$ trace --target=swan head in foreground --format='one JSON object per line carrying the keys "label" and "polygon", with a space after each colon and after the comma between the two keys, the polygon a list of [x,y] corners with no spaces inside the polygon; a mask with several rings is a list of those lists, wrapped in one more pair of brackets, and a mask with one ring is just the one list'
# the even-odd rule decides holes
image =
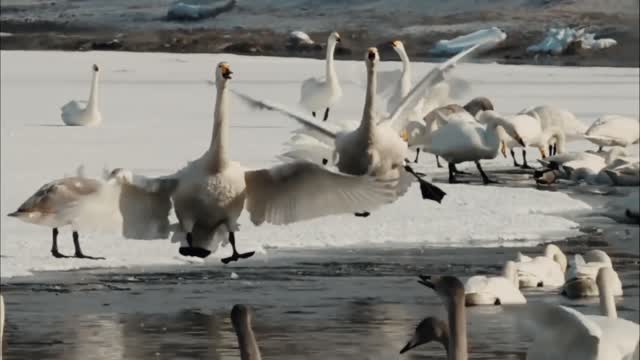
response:
{"label": "swan head in foreground", "polygon": [[391,45],[395,51],[399,54],[402,52],[406,52],[403,44],[402,41],[398,40],[395,40],[391,42]]}
{"label": "swan head in foreground", "polygon": [[341,38],[338,32],[333,32],[329,35],[328,42],[331,43],[339,43],[341,42]]}
{"label": "swan head in foreground", "polygon": [[261,360],[261,356],[252,328],[253,311],[249,306],[241,304],[237,304],[232,308],[231,317],[232,324],[237,336],[241,357],[240,355],[241,360]]}
{"label": "swan head in foreground", "polygon": [[368,47],[365,57],[365,62],[367,66],[367,68],[371,68],[375,66],[380,60],[378,49],[374,47],[370,47],[369,49]]}
{"label": "swan head in foreground", "polygon": [[94,72],[99,72],[99,68],[97,64],[93,64],[92,68]]}
{"label": "swan head in foreground", "polygon": [[494,106],[492,102],[488,98],[484,97],[475,97],[462,107],[472,115],[475,116],[481,111],[494,110]]}
{"label": "swan head in foreground", "polygon": [[436,341],[442,344],[446,350],[448,349],[449,335],[449,330],[447,324],[443,321],[435,317],[427,317],[418,324],[412,337],[404,347],[400,351],[400,355],[410,350],[423,344],[426,344],[433,341]]}
{"label": "swan head in foreground", "polygon": [[234,73],[232,72],[228,63],[223,61],[223,62],[218,63],[216,70],[216,84],[225,84],[227,80],[233,79],[231,75]]}

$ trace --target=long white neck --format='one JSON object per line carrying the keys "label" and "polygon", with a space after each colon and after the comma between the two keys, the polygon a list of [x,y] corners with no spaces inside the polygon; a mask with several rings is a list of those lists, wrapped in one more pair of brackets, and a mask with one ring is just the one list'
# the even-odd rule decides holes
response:
{"label": "long white neck", "polygon": [[227,149],[228,137],[227,101],[227,90],[226,92],[227,80],[224,79],[217,82],[217,90],[214,114],[214,122],[213,131],[209,151],[210,171],[215,172],[220,171],[226,167],[228,163]]}
{"label": "long white neck", "polygon": [[484,136],[484,144],[494,155],[494,156],[498,154],[499,147],[500,147],[501,138],[500,134],[501,130],[498,128],[504,125],[504,120],[499,118],[493,118],[487,122],[486,129]]}
{"label": "long white neck", "polygon": [[449,300],[447,305],[450,334],[448,353],[448,360],[467,360],[468,358],[466,321],[465,306],[464,298],[460,299],[453,298]]}
{"label": "long white neck", "polygon": [[403,97],[407,95],[411,88],[411,66],[409,58],[405,50],[400,47],[397,52],[401,59],[403,65],[401,79],[401,96]]}
{"label": "long white neck", "polygon": [[365,103],[360,127],[362,131],[370,136],[372,136],[375,125],[375,117],[374,113],[376,92],[377,84],[377,80],[376,71],[374,65],[367,65],[367,86],[365,98]]}
{"label": "long white neck", "polygon": [[90,92],[90,94],[87,105],[87,110],[94,112],[98,110],[98,92],[99,72],[94,70],[93,75],[92,82]]}
{"label": "long white neck", "polygon": [[332,86],[337,86],[337,75],[335,71],[334,60],[334,55],[335,49],[337,44],[335,40],[329,40],[326,51],[326,79],[328,83]]}
{"label": "long white neck", "polygon": [[610,285],[606,280],[602,279],[601,281],[597,281],[598,288],[599,292],[600,304],[601,314],[609,318],[616,319],[617,317],[617,310],[613,293]]}
{"label": "long white neck", "polygon": [[519,288],[519,281],[517,273],[517,269],[515,263],[512,261],[508,261],[505,265],[503,269],[503,277],[504,277],[510,281],[516,288]]}
{"label": "long white neck", "polygon": [[252,329],[248,323],[244,322],[238,330],[237,334],[241,360],[261,360],[261,354]]}

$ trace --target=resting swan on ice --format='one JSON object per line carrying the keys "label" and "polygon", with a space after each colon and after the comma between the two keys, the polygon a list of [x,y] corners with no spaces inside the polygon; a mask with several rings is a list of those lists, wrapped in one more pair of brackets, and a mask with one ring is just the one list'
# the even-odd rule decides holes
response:
{"label": "resting swan on ice", "polygon": [[559,287],[563,285],[565,281],[565,273],[567,266],[567,260],[565,254],[561,251],[559,247],[553,244],[548,244],[545,248],[544,255],[533,258],[519,253],[517,259],[516,264],[518,268],[518,276],[520,288],[541,287]]}
{"label": "resting swan on ice", "polygon": [[[94,64],[92,68],[93,70],[93,76],[91,86],[90,95],[87,102],[73,100],[64,105],[61,109],[62,113],[61,114],[62,121],[69,126],[99,126],[102,120],[101,115],[99,110],[98,97],[99,67]],[[86,103],[86,106],[81,105],[80,103]]]}
{"label": "resting swan on ice", "polygon": [[575,298],[595,296],[599,296],[599,287],[597,283],[597,277],[601,268],[608,268],[612,271],[607,271],[608,277],[607,285],[614,296],[623,296],[622,284],[617,273],[613,270],[613,266],[610,257],[602,250],[595,249],[587,252],[582,256],[576,253],[574,263],[569,269],[566,276],[567,279],[564,285],[561,293],[570,298]]}
{"label": "resting swan on ice", "polygon": [[[587,126],[578,120],[573,113],[567,110],[552,106],[544,105],[526,108],[519,112],[519,114],[525,114],[533,117],[539,120],[543,131],[551,127],[559,127],[563,132],[567,142],[584,139],[584,136]],[[549,156],[557,154],[557,146],[554,144],[549,144]]]}
{"label": "resting swan on ice", "polygon": [[633,144],[637,144],[640,140],[640,124],[638,119],[619,115],[604,115],[595,121],[587,130],[585,134],[586,139],[599,146],[598,151],[602,151],[604,146],[620,146],[625,147]]}
{"label": "resting swan on ice", "polygon": [[330,107],[336,103],[342,95],[342,91],[335,68],[334,61],[334,54],[337,43],[341,41],[340,35],[336,32],[332,32],[328,37],[326,49],[326,66],[325,77],[323,80],[313,77],[304,80],[301,86],[300,93],[300,104],[304,107],[312,112],[314,118],[317,112],[324,110],[323,122],[327,120],[329,115]]}
{"label": "resting swan on ice", "polygon": [[281,225],[333,214],[350,213],[362,208],[374,208],[391,202],[396,194],[390,187],[398,179],[390,178],[380,181],[367,177],[358,177],[332,172],[322,166],[304,161],[292,162],[261,170],[247,170],[228,156],[228,85],[232,72],[228,63],[220,62],[216,69],[216,81],[217,93],[215,106],[213,132],[209,149],[198,159],[193,161],[173,175],[152,179],[136,176],[130,179],[132,184],[150,191],[153,187],[168,181],[175,183],[173,191],[169,192],[181,228],[185,235],[188,246],[180,248],[180,253],[187,256],[207,257],[211,252],[209,248],[223,242],[227,236],[233,252],[232,256],[222,259],[223,263],[249,257],[253,252],[241,254],[236,251],[235,233],[238,229],[237,221],[243,209],[249,211],[251,220],[256,226],[265,222]]}
{"label": "resting swan on ice", "polygon": [[507,261],[504,266],[502,276],[492,276],[478,275],[470,277],[465,284],[465,302],[467,306],[482,305],[492,305],[515,304],[526,303],[526,299],[519,290],[518,269],[514,261]]}

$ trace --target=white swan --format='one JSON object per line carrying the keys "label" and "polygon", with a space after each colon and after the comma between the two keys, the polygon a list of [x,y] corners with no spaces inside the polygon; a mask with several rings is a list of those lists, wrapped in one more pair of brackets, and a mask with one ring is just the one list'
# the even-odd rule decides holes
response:
{"label": "white swan", "polygon": [[[536,106],[524,109],[519,114],[529,115],[539,119],[543,131],[550,127],[559,127],[564,132],[567,142],[583,139],[587,126],[578,120],[573,113],[567,110],[551,106],[544,105],[540,106]],[[553,146],[553,144],[549,144],[549,156],[554,155],[558,152]]]}
{"label": "white swan", "polygon": [[133,184],[147,190],[168,181],[175,182],[175,188],[170,194],[182,230],[185,234],[188,246],[180,248],[180,253],[189,256],[207,257],[211,252],[210,248],[228,239],[233,251],[232,256],[222,259],[224,263],[252,256],[253,252],[242,254],[237,253],[235,242],[235,232],[238,228],[237,221],[243,209],[247,208],[252,222],[257,225],[262,223],[285,224],[333,214],[356,211],[361,208],[374,208],[390,202],[396,195],[387,182],[381,182],[365,177],[357,177],[332,172],[319,165],[303,161],[284,164],[268,169],[248,171],[228,157],[228,132],[227,85],[232,73],[228,64],[222,61],[216,68],[216,84],[217,88],[213,132],[209,149],[198,159],[193,161],[173,175],[154,179],[131,176],[129,180]]}
{"label": "white swan", "polygon": [[488,159],[494,159],[499,152],[500,141],[497,127],[502,126],[507,133],[522,144],[520,137],[509,119],[500,116],[491,110],[478,113],[479,122],[462,120],[451,121],[441,128],[432,133],[424,147],[425,151],[438,155],[449,162],[449,182],[454,183],[458,182],[455,175],[454,165],[461,162],[474,161],[481,175],[484,185],[492,182],[483,171],[479,160]]}
{"label": "white swan", "polygon": [[625,147],[631,144],[637,144],[640,140],[640,124],[638,119],[625,116],[615,115],[604,115],[596,120],[585,132],[585,138],[595,144],[599,146],[599,151],[602,151],[603,146],[621,146]]}
{"label": "white swan", "polygon": [[413,335],[404,347],[400,351],[400,355],[423,344],[426,344],[432,341],[439,342],[444,347],[445,351],[448,351],[449,337],[450,339],[449,330],[447,323],[435,317],[430,316],[422,320],[416,327]]}
{"label": "white swan", "polygon": [[61,114],[62,121],[67,125],[72,126],[96,126],[100,125],[102,118],[99,109],[98,97],[99,67],[94,64],[92,68],[93,70],[93,75],[89,99],[84,107],[81,103],[86,103],[83,101],[79,101],[73,100],[64,105],[61,109],[62,113]]}
{"label": "white swan", "polygon": [[378,88],[376,92],[379,95],[387,92],[391,92],[387,99],[386,110],[390,114],[398,106],[404,97],[408,94],[411,89],[412,82],[411,73],[411,64],[403,44],[400,40],[396,40],[391,43],[393,48],[400,57],[402,64],[402,70],[398,71],[398,70],[383,72],[378,72]]}
{"label": "white swan", "polygon": [[[74,257],[90,259],[105,259],[101,257],[94,257],[86,255],[82,252],[79,241],[79,230],[94,229],[113,230],[116,226],[125,231],[122,222],[121,212],[132,214],[142,205],[136,204],[138,199],[134,199],[134,203],[120,202],[121,186],[126,180],[124,173],[117,169],[112,172],[105,181],[83,177],[80,171],[77,176],[62,178],[45,184],[23,203],[18,210],[7,215],[29,223],[45,226],[52,228],[52,243],[51,254],[57,258],[67,258],[58,251],[57,240],[58,228],[69,225],[72,229],[75,252]],[[169,204],[156,204],[156,213],[164,211],[167,217],[170,208]],[[148,224],[152,223],[154,214],[149,214]],[[164,228],[168,228],[167,221]]]}
{"label": "white swan", "polygon": [[504,266],[502,276],[490,276],[478,275],[470,277],[465,284],[465,301],[467,306],[482,305],[522,304],[527,301],[520,291],[516,264],[512,261],[507,261]]}
{"label": "white swan", "polygon": [[325,122],[328,118],[330,107],[336,103],[342,95],[342,90],[335,70],[334,59],[334,53],[337,43],[341,41],[340,35],[336,32],[332,32],[328,37],[326,49],[326,66],[325,79],[321,80],[314,77],[304,80],[301,86],[300,95],[300,104],[310,111],[315,118],[317,112],[325,110],[323,119]]}
{"label": "white swan", "polygon": [[466,327],[465,293],[464,286],[460,280],[453,276],[426,276],[420,275],[420,279],[418,282],[434,290],[440,297],[447,311],[448,317],[449,332],[447,352],[447,359],[452,360],[468,360],[467,332]]}
{"label": "white swan", "polygon": [[607,285],[614,296],[623,296],[622,284],[617,274],[613,269],[612,263],[608,255],[602,250],[595,249],[587,252],[582,256],[577,254],[574,258],[574,262],[567,272],[565,285],[563,285],[562,294],[570,298],[575,298],[595,296],[599,296],[599,285],[595,282],[601,268],[608,268],[612,271],[608,271],[609,277]]}
{"label": "white swan", "polygon": [[516,263],[518,270],[518,276],[520,288],[541,287],[561,287],[565,281],[565,273],[567,266],[567,261],[566,257],[559,247],[553,244],[548,244],[545,248],[544,255],[532,258],[519,253]]}

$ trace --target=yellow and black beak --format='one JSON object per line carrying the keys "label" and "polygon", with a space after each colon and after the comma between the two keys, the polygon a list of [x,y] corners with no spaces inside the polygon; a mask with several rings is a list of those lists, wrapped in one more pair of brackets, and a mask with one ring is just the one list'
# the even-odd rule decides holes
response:
{"label": "yellow and black beak", "polygon": [[225,64],[221,65],[221,73],[223,78],[226,79],[232,79],[232,76],[230,76],[234,73],[230,70],[230,68],[228,64]]}
{"label": "yellow and black beak", "polygon": [[542,158],[543,158],[543,159],[547,157],[546,152],[544,148],[545,147],[540,147],[538,148]]}
{"label": "yellow and black beak", "polygon": [[410,141],[409,140],[409,135],[407,130],[406,129],[402,131],[400,135],[402,139],[406,142]]}
{"label": "yellow and black beak", "polygon": [[93,70],[94,72],[98,72],[99,70],[99,69],[98,65],[94,64],[93,65]]}
{"label": "yellow and black beak", "polygon": [[341,38],[339,34],[336,34],[336,42],[341,43]]}
{"label": "yellow and black beak", "polygon": [[373,62],[374,61],[376,56],[376,52],[375,48],[369,48],[368,50],[368,54],[367,56],[369,60]]}
{"label": "yellow and black beak", "polygon": [[391,42],[391,46],[395,48],[399,47],[401,43],[399,40],[395,40]]}

